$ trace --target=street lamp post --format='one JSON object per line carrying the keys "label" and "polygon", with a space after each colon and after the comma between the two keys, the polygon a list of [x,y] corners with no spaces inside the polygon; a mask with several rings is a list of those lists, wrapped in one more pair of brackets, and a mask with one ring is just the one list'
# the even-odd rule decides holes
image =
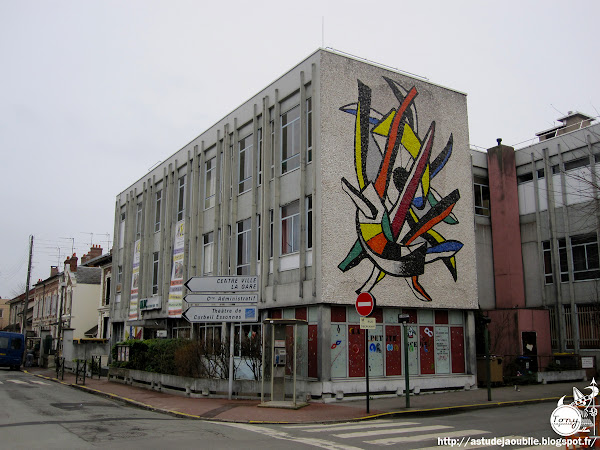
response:
{"label": "street lamp post", "polygon": [[410,393],[409,370],[408,341],[408,322],[409,318],[410,318],[408,314],[399,314],[398,317],[398,321],[402,324],[403,328],[403,337],[404,359],[405,390],[406,404],[406,408],[410,408]]}
{"label": "street lamp post", "polygon": [[484,336],[485,348],[486,370],[486,382],[488,398],[488,401],[492,401],[491,390],[491,369],[490,365],[491,363],[490,359],[489,344],[489,333],[488,326],[492,319],[488,316],[484,316],[482,319],[482,323],[484,324]]}

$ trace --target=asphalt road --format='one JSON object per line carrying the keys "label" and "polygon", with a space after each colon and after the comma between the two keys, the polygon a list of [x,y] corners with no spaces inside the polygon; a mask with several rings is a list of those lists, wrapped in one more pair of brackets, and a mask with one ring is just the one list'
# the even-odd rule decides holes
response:
{"label": "asphalt road", "polygon": [[398,449],[436,449],[453,446],[463,448],[501,448],[499,440],[521,439],[517,445],[504,445],[504,448],[565,448],[551,428],[549,418],[556,404],[548,403],[472,411],[459,414],[321,425],[263,425],[214,422],[178,418],[133,407],[25,373],[0,369],[0,449],[69,449],[118,448],[139,449],[190,448],[199,447],[205,449],[295,449],[322,448],[334,450],[351,449],[369,449],[383,447]]}

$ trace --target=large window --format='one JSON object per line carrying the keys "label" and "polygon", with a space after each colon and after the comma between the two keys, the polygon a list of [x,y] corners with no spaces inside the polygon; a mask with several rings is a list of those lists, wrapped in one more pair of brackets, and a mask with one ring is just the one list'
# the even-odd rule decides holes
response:
{"label": "large window", "polygon": [[215,203],[216,185],[216,177],[215,173],[216,167],[216,156],[205,162],[205,194],[204,209],[208,209],[214,207]]}
{"label": "large window", "polygon": [[155,227],[154,231],[158,232],[160,231],[161,221],[161,214],[162,194],[162,190],[155,193]]}
{"label": "large window", "polygon": [[281,115],[281,173],[284,174],[299,167],[300,163],[300,107],[296,105],[296,107]]}
{"label": "large window", "polygon": [[237,252],[236,273],[239,275],[248,275],[250,271],[251,235],[251,219],[249,218],[237,223]]}
{"label": "large window", "polygon": [[[570,238],[573,264],[572,271],[574,280],[577,281],[600,278],[600,265],[597,238],[595,233],[590,234],[574,236]],[[569,281],[569,268],[567,254],[566,239],[561,237],[558,241],[560,276],[560,281],[565,282]],[[551,246],[549,241],[543,241],[543,248],[545,280],[547,284],[553,282],[553,271]]]}
{"label": "large window", "polygon": [[274,217],[273,210],[270,210],[269,213],[269,257],[271,258],[273,257],[274,243]]}
{"label": "large window", "polygon": [[178,187],[177,220],[179,221],[184,218],[185,204],[185,199],[186,201],[185,194],[186,176],[184,175],[179,178]]}
{"label": "large window", "polygon": [[300,233],[300,224],[299,201],[297,200],[281,208],[281,254],[284,255],[296,252],[299,250]]}
{"label": "large window", "polygon": [[152,295],[157,295],[159,291],[159,252],[154,252],[153,255],[153,264],[152,287]]}
{"label": "large window", "polygon": [[573,274],[574,280],[583,280],[600,278],[600,267],[596,234],[594,234],[575,236],[571,238],[572,253],[573,259]]}
{"label": "large window", "polygon": [[135,240],[137,241],[137,240],[141,239],[142,218],[142,203],[141,201],[137,203],[136,222],[136,236]]}
{"label": "large window", "polygon": [[486,216],[490,216],[490,194],[489,189],[488,180],[482,177],[474,176],[474,189],[475,211],[476,215]]}
{"label": "large window", "polygon": [[212,274],[213,270],[213,257],[214,235],[212,231],[208,233],[203,235],[203,266],[202,271],[203,275],[208,275]]}
{"label": "large window", "polygon": [[238,195],[251,189],[252,173],[252,146],[253,148],[252,141],[253,137],[252,134],[239,141],[239,151],[238,172],[239,176]]}

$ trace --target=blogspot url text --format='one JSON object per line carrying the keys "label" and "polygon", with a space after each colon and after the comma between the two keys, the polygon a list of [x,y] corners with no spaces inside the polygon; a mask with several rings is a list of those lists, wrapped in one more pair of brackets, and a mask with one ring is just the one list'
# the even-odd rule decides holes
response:
{"label": "blogspot url text", "polygon": [[566,438],[536,438],[530,437],[508,438],[503,437],[497,438],[469,437],[465,437],[460,438],[438,437],[438,446],[462,447],[481,446],[497,446],[501,447],[510,446],[536,446],[541,445],[548,446],[565,447],[569,448],[574,447],[589,447],[593,445],[595,439],[588,437]]}

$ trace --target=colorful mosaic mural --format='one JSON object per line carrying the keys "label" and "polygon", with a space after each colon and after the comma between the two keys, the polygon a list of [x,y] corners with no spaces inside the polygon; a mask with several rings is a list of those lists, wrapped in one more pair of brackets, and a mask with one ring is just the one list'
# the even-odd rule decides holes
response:
{"label": "colorful mosaic mural", "polygon": [[[461,197],[458,188],[444,196],[434,189],[436,176],[441,172],[452,155],[453,137],[451,133],[444,148],[434,157],[435,120],[431,123],[423,138],[419,133],[415,99],[418,94],[416,87],[407,89],[391,79],[383,77],[399,105],[383,115],[371,106],[371,88],[358,80],[358,102],[340,107],[341,111],[355,116],[354,151],[356,183],[342,178],[342,189],[350,196],[356,207],[355,219],[357,239],[345,258],[338,266],[342,273],[351,270],[365,259],[373,266],[370,277],[355,292],[371,291],[387,275],[404,278],[417,298],[427,302],[433,300],[419,281],[419,276],[425,273],[426,265],[441,260],[456,282],[457,278],[456,253],[464,246],[461,242],[444,238],[438,229],[459,223],[452,210]],[[451,177],[446,176],[446,185]]]}

